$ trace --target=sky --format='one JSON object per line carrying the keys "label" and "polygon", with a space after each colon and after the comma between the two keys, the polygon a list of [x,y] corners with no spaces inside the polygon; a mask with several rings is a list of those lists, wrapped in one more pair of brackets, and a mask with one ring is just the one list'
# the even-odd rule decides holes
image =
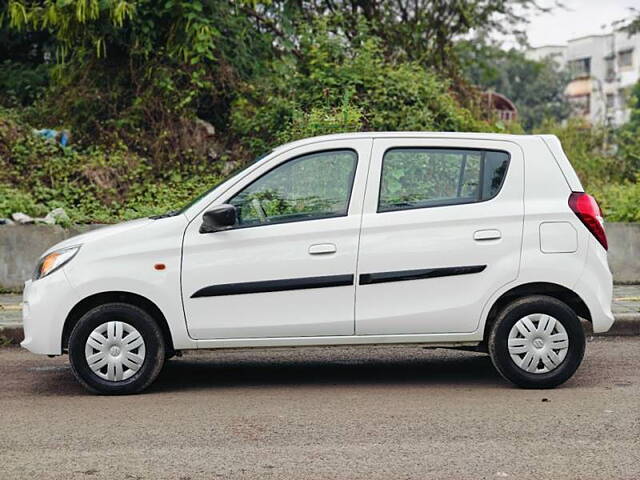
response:
{"label": "sky", "polygon": [[[632,15],[629,8],[634,7],[640,10],[640,0],[559,0],[565,8],[555,7],[551,13],[543,14],[532,17],[530,22],[526,29],[530,45],[534,47],[552,44],[565,44],[567,40],[587,35],[607,33],[611,32],[611,23],[617,20],[628,18]],[[540,2],[544,6],[552,6],[556,1],[549,0]]]}

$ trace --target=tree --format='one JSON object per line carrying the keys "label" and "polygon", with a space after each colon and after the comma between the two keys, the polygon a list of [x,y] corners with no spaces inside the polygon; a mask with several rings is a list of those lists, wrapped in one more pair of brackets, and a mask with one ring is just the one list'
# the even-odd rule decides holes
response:
{"label": "tree", "polygon": [[10,28],[8,14],[8,6],[5,2],[0,7],[0,105],[7,106],[25,106],[31,104],[43,93],[49,82],[49,66],[47,60],[51,55],[53,45],[51,36],[48,31],[28,32],[15,32]]}
{"label": "tree", "polygon": [[274,0],[254,5],[245,3],[242,8],[252,17],[258,29],[276,35],[283,50],[291,49],[298,54],[299,36],[312,28],[316,19],[324,18],[331,33],[345,37],[350,42],[357,41],[364,27],[380,41],[387,57],[405,59],[449,71],[456,66],[453,46],[456,39],[472,31],[480,30],[522,35],[520,28],[525,21],[527,13],[534,11],[545,11],[536,0],[469,0],[463,1],[433,0]]}
{"label": "tree", "polygon": [[634,34],[640,32],[640,10],[631,7],[631,11],[633,14],[627,22],[624,28],[629,34],[629,35]]}
{"label": "tree", "polygon": [[630,110],[630,117],[627,123],[618,129],[616,137],[618,146],[619,168],[623,175],[630,181],[640,181],[640,81],[638,81],[632,89],[628,107]]}
{"label": "tree", "polygon": [[527,59],[522,52],[514,49],[506,50],[494,45],[484,45],[480,43],[466,42],[458,46],[465,71],[471,82],[484,90],[490,90],[503,94],[513,101],[518,109],[520,123],[526,131],[530,131],[540,125],[546,120],[558,121],[567,118],[570,112],[569,106],[564,94],[564,90],[570,78],[568,72],[563,72],[551,58],[539,62]]}
{"label": "tree", "polygon": [[87,143],[96,141],[114,143],[124,140],[131,147],[154,158],[169,158],[176,150],[176,145],[188,145],[193,131],[191,120],[199,116],[221,128],[226,124],[235,85],[238,81],[252,76],[270,54],[269,39],[255,32],[245,16],[234,3],[226,0],[89,0],[47,1],[9,0],[7,7],[9,25],[22,35],[40,32],[50,32],[54,42],[55,82],[47,104],[42,106],[41,117],[49,122],[60,122],[72,126],[76,140]]}
{"label": "tree", "polygon": [[244,86],[233,106],[232,129],[239,138],[252,138],[251,150],[256,154],[284,140],[290,140],[314,134],[350,131],[421,130],[464,131],[492,130],[493,126],[478,119],[451,94],[450,84],[435,73],[417,62],[398,61],[385,58],[381,40],[371,36],[356,46],[345,46],[342,39],[316,25],[312,33],[302,36],[300,42],[301,60],[294,62],[283,60],[274,62],[272,72],[261,79]]}
{"label": "tree", "polygon": [[[208,154],[207,145],[199,146],[194,125],[197,117],[212,124],[224,142],[238,142],[234,107],[260,89],[265,81],[275,84],[284,83],[280,75],[296,75],[304,80],[299,90],[276,97],[297,109],[298,120],[315,111],[314,118],[332,118],[347,91],[363,112],[362,124],[369,128],[400,128],[409,127],[455,129],[474,122],[450,120],[467,107],[461,115],[473,119],[473,91],[467,92],[465,79],[460,76],[454,46],[457,38],[477,29],[513,32],[527,10],[538,8],[536,0],[273,0],[262,2],[249,0],[8,0],[6,17],[13,31],[22,35],[46,33],[53,39],[53,84],[45,102],[38,104],[38,124],[72,129],[75,141],[82,144],[124,145],[156,163],[190,161],[185,152],[196,150],[196,155]],[[396,115],[399,105],[391,102],[391,94],[375,90],[381,105],[375,105],[361,90],[369,79],[348,77],[346,69],[321,71],[312,64],[323,60],[316,54],[331,55],[348,65],[374,42],[376,46],[376,62],[370,68],[394,69],[425,85],[411,85],[389,75],[388,80],[405,84],[409,92],[397,92],[414,107],[412,118]],[[331,103],[312,86],[317,79],[309,71],[321,79],[329,97],[340,101]],[[313,38],[332,39],[330,49],[319,49]],[[441,103],[436,109],[427,108],[431,99],[418,96],[434,94]],[[357,71],[374,79],[376,71]],[[386,85],[387,92],[395,91],[393,85]],[[290,109],[287,122],[295,116]],[[443,107],[445,114],[433,113]]]}

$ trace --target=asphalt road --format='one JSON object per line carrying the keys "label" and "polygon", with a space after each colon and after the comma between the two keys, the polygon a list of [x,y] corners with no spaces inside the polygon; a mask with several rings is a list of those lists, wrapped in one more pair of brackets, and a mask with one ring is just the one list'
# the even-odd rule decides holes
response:
{"label": "asphalt road", "polygon": [[396,347],[200,352],[169,361],[159,380],[147,394],[127,397],[88,396],[75,382],[64,358],[39,357],[14,347],[0,349],[0,478],[66,479],[71,478],[155,479],[276,478],[307,479],[530,479],[640,479],[640,337],[596,339],[589,343],[584,364],[573,379],[559,389],[543,391],[513,389],[495,373],[487,356],[471,353]]}

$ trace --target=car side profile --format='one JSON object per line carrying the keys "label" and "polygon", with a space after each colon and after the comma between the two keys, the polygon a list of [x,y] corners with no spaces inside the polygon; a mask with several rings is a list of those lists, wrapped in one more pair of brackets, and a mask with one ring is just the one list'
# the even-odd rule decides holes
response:
{"label": "car side profile", "polygon": [[580,365],[585,349],[585,335],[580,318],[590,322],[595,333],[608,331],[614,321],[611,309],[612,279],[607,262],[607,241],[598,204],[584,190],[555,136],[460,133],[392,132],[343,134],[311,138],[282,145],[178,211],[101,228],[67,240],[51,248],[40,258],[33,278],[25,283],[23,316],[25,336],[22,346],[37,354],[56,355],[68,353],[74,376],[90,391],[105,394],[125,394],[143,391],[156,379],[166,359],[183,350],[258,347],[400,344],[474,349],[488,353],[501,376],[525,388],[551,388],[568,380]]}

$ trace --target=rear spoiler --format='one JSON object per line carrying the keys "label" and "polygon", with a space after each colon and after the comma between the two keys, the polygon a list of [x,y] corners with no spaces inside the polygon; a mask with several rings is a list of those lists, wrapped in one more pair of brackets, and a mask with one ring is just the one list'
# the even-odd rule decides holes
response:
{"label": "rear spoiler", "polygon": [[563,150],[559,139],[554,135],[539,135],[548,148],[554,158],[570,188],[574,192],[584,192],[584,189],[575,171],[571,165],[569,160]]}

